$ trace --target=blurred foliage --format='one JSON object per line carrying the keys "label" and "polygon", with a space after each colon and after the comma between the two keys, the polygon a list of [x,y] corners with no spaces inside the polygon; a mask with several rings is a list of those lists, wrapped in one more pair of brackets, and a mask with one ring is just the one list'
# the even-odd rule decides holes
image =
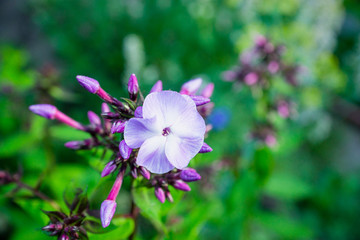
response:
{"label": "blurred foliage", "polygon": [[[63,195],[70,183],[87,189],[91,209],[97,210],[111,187],[112,179],[101,179],[99,174],[107,159],[101,151],[77,154],[63,147],[65,141],[83,139],[82,133],[32,115],[27,109],[27,105],[43,102],[54,103],[74,118],[85,121],[87,108],[100,113],[100,104],[97,98],[84,92],[75,81],[75,75],[79,74],[91,76],[99,80],[104,88],[116,97],[125,96],[125,82],[130,73],[136,73],[145,94],[156,80],[162,79],[166,88],[178,89],[185,80],[198,76],[215,83],[214,101],[217,107],[212,118],[214,130],[206,141],[215,151],[195,158],[190,164],[200,169],[202,180],[191,185],[192,192],[174,195],[174,203],[160,204],[146,188],[130,188],[130,182],[125,182],[118,198],[117,214],[129,213],[131,194],[142,211],[137,225],[129,218],[115,218],[113,230],[103,235],[89,234],[90,239],[126,239],[135,227],[139,230],[136,239],[358,239],[360,235],[357,218],[360,211],[360,174],[358,159],[359,129],[332,114],[333,101],[339,96],[359,104],[360,8],[356,0],[230,0],[132,1],[70,0],[31,0],[25,4],[33,20],[46,36],[56,54],[56,64],[52,67],[35,69],[28,50],[3,43],[0,48],[0,168],[14,173],[22,169],[23,181],[39,189],[64,206]],[[298,87],[291,88],[277,81],[274,87],[277,92],[290,96],[298,110],[291,120],[282,119],[274,113],[270,115],[277,129],[278,145],[270,149],[250,139],[249,134],[254,116],[261,111],[261,102],[254,101],[254,93],[245,87],[239,88],[221,80],[221,73],[237,64],[238,55],[252,46],[255,38],[259,33],[269,37],[274,43],[286,46],[285,61],[302,66]],[[49,239],[39,228],[48,224],[46,216],[38,209],[53,210],[51,206],[31,197],[27,189],[12,194],[13,184],[0,187],[0,239]]]}

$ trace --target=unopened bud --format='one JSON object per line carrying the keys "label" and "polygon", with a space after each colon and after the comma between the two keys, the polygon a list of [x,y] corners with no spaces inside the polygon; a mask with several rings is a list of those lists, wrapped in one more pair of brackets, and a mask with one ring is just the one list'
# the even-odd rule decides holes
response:
{"label": "unopened bud", "polygon": [[190,95],[194,95],[200,87],[202,83],[202,79],[201,78],[197,78],[192,80],[191,80],[183,84],[180,91],[181,94]]}
{"label": "unopened bud", "polygon": [[165,201],[165,197],[166,198],[164,190],[160,187],[155,187],[155,195],[158,200],[162,203],[166,202]]}
{"label": "unopened bud", "polygon": [[88,118],[90,123],[97,126],[101,126],[101,120],[99,116],[95,113],[91,111],[88,111]]}
{"label": "unopened bud", "polygon": [[136,74],[131,74],[131,75],[128,82],[128,89],[129,95],[131,100],[136,100],[139,89],[139,87],[137,79],[135,75]]}
{"label": "unopened bud", "polygon": [[187,184],[181,180],[176,180],[174,184],[173,185],[174,188],[184,191],[191,191],[191,189],[188,184]]}
{"label": "unopened bud", "polygon": [[88,91],[93,94],[96,94],[100,88],[100,85],[98,81],[92,78],[85,76],[77,75],[76,78],[80,85]]}
{"label": "unopened bud", "polygon": [[172,196],[170,192],[167,190],[166,192],[165,190],[165,195],[167,200],[172,203],[174,201]]}
{"label": "unopened bud", "polygon": [[209,145],[204,142],[203,145],[200,150],[199,153],[205,153],[213,151],[213,150]]}
{"label": "unopened bud", "polygon": [[138,168],[141,175],[145,178],[149,180],[151,176],[150,172],[148,170],[142,166],[141,166]]}
{"label": "unopened bud", "polygon": [[31,105],[29,108],[29,110],[38,115],[48,119],[54,119],[55,117],[56,111],[57,113],[57,109],[55,106],[48,104],[38,104],[36,105]]}
{"label": "unopened bud", "polygon": [[100,212],[100,216],[102,224],[103,227],[105,228],[110,225],[110,223],[116,210],[116,206],[117,206],[116,202],[113,200],[106,200],[102,202]]}
{"label": "unopened bud", "polygon": [[131,149],[126,143],[125,140],[122,140],[119,145],[119,148],[120,154],[124,159],[128,159],[130,156],[132,151],[132,147]]}
{"label": "unopened bud", "polygon": [[132,167],[131,170],[131,174],[134,179],[138,178],[137,177],[137,168],[136,167]]}
{"label": "unopened bud", "polygon": [[191,182],[200,180],[201,178],[200,174],[198,174],[196,170],[191,168],[187,168],[183,170],[182,170],[180,174],[180,178],[184,181],[187,182]]}
{"label": "unopened bud", "polygon": [[202,96],[190,95],[190,98],[195,102],[196,106],[200,106],[210,102],[210,99]]}
{"label": "unopened bud", "polygon": [[214,85],[213,83],[209,83],[202,91],[201,95],[204,97],[209,98],[212,96],[214,89]]}
{"label": "unopened bud", "polygon": [[126,122],[121,121],[120,119],[119,121],[115,121],[112,126],[111,128],[111,132],[112,134],[117,133],[122,133],[124,132],[125,124]]}
{"label": "unopened bud", "polygon": [[247,85],[251,86],[257,83],[259,78],[257,74],[253,72],[248,73],[245,77],[244,80],[244,81]]}
{"label": "unopened bud", "polygon": [[57,239],[62,240],[69,240],[70,239],[68,235],[64,233]]}
{"label": "unopened bud", "polygon": [[110,161],[104,168],[101,174],[101,177],[103,177],[107,176],[116,170],[117,166],[114,161]]}
{"label": "unopened bud", "polygon": [[162,91],[163,87],[162,81],[160,80],[156,82],[150,91],[150,93],[154,92],[158,92]]}

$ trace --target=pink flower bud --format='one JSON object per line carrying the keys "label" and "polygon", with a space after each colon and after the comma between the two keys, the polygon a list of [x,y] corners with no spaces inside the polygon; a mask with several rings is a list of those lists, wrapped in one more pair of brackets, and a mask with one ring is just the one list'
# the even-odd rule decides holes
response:
{"label": "pink flower bud", "polygon": [[102,202],[100,212],[100,216],[102,224],[103,227],[105,228],[110,225],[110,223],[116,210],[116,206],[117,206],[116,202],[113,200],[106,200]]}
{"label": "pink flower bud", "polygon": [[162,91],[163,87],[162,81],[160,80],[156,82],[150,91],[150,93],[154,92],[158,92]]}
{"label": "pink flower bud", "polygon": [[165,195],[167,200],[172,203],[173,202],[173,198],[170,192],[167,190],[166,192],[165,190]]}
{"label": "pink flower bud", "polygon": [[197,78],[192,80],[191,80],[183,84],[180,91],[181,94],[190,95],[194,95],[200,87],[202,83],[202,79],[201,78]]}
{"label": "pink flower bud", "polygon": [[119,120],[120,121],[115,121],[112,126],[111,128],[111,132],[112,134],[117,133],[122,133],[124,132],[125,124],[126,122],[121,121]]}
{"label": "pink flower bud", "polygon": [[88,118],[90,123],[97,126],[101,126],[101,120],[99,116],[95,113],[91,111],[88,111]]}
{"label": "pink flower bud", "polygon": [[165,197],[166,198],[164,190],[160,187],[155,187],[155,195],[158,200],[162,203],[166,202],[165,201]]}
{"label": "pink flower bud", "polygon": [[187,184],[181,180],[176,180],[174,184],[173,185],[174,188],[184,191],[191,191],[191,189],[188,184]]}
{"label": "pink flower bud", "polygon": [[38,115],[48,119],[53,119],[55,118],[55,114],[57,110],[58,109],[54,106],[49,104],[38,104],[36,105],[31,105],[29,108],[29,110]]}
{"label": "pink flower bud", "polygon": [[259,78],[257,74],[253,72],[248,73],[245,77],[244,80],[244,81],[247,85],[251,86],[257,83],[258,82],[258,78]]}
{"label": "pink flower bud", "polygon": [[119,148],[120,154],[124,159],[128,159],[130,157],[132,150],[125,142],[125,140],[122,140],[119,145]]}
{"label": "pink flower bud", "polygon": [[114,161],[110,161],[104,168],[101,174],[101,177],[103,177],[107,176],[116,170],[117,166]]}
{"label": "pink flower bud", "polygon": [[210,102],[210,99],[202,96],[198,96],[190,95],[190,98],[195,102],[196,106],[200,106]]}
{"label": "pink flower bud", "polygon": [[138,168],[141,175],[145,178],[149,180],[151,176],[150,172],[145,168],[141,166]]}
{"label": "pink flower bud", "polygon": [[135,75],[136,74],[131,74],[131,75],[128,82],[128,89],[129,95],[131,100],[136,100],[138,91],[139,91],[139,87],[137,79]]}
{"label": "pink flower bud", "polygon": [[187,169],[182,170],[180,174],[180,177],[183,181],[188,182],[197,181],[201,179],[201,176],[197,173],[195,169],[189,168],[185,168]]}
{"label": "pink flower bud", "polygon": [[279,69],[279,63],[275,61],[271,61],[268,65],[267,68],[270,73],[275,74]]}
{"label": "pink flower bud", "polygon": [[203,90],[201,94],[202,96],[206,98],[210,98],[212,96],[214,89],[214,85],[215,84],[211,83],[207,85]]}
{"label": "pink flower bud", "polygon": [[199,153],[205,153],[213,151],[213,150],[209,145],[204,142],[203,145],[200,150]]}

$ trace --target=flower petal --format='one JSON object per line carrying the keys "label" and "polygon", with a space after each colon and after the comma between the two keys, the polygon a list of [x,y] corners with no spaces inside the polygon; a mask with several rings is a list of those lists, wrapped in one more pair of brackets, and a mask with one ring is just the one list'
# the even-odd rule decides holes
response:
{"label": "flower petal", "polygon": [[133,118],[128,121],[125,126],[124,134],[124,138],[127,145],[131,148],[136,149],[134,148],[139,148],[144,142],[147,139],[157,135],[161,135],[162,131],[162,129],[158,125],[155,117],[149,119],[137,118]]}
{"label": "flower petal", "polygon": [[168,160],[172,165],[179,169],[185,168],[189,163],[192,158],[198,153],[202,146],[204,140],[204,136],[200,137],[192,137],[194,138],[189,137],[187,138],[183,137],[181,138],[173,134],[169,134],[167,137],[165,149],[165,153]]}
{"label": "flower petal", "polygon": [[154,92],[148,95],[144,101],[143,110],[143,118],[151,118],[157,115],[157,120],[160,125],[164,128],[170,126],[177,121],[180,116],[186,111],[196,109],[194,102],[190,104],[182,95],[176,92],[172,91],[162,91],[160,92]]}
{"label": "flower petal", "polygon": [[156,136],[146,140],[143,144],[142,144],[137,157],[136,163],[140,166],[147,168],[150,172],[160,174],[165,173],[173,169],[175,167],[167,160],[165,153],[165,146],[166,138],[162,136]]}
{"label": "flower petal", "polygon": [[181,137],[188,138],[195,138],[202,139],[202,142],[203,141],[206,128],[205,122],[204,120],[198,112],[196,108],[196,106],[192,99],[188,96],[186,95],[182,95],[182,96],[187,102],[189,107],[186,108],[178,118],[176,122],[171,126],[171,132],[175,135],[181,138]]}

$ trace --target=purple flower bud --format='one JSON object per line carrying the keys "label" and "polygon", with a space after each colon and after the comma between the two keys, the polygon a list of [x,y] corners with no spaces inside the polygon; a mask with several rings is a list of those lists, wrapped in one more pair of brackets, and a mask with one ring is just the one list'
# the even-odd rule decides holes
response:
{"label": "purple flower bud", "polygon": [[197,181],[201,179],[201,176],[197,173],[195,169],[189,168],[185,168],[187,169],[182,170],[180,174],[180,177],[183,181],[188,182]]}
{"label": "purple flower bud", "polygon": [[101,177],[104,177],[110,174],[116,170],[117,166],[114,161],[110,161],[104,168],[101,174]]}
{"label": "purple flower bud", "polygon": [[184,191],[191,191],[191,189],[188,184],[187,184],[181,180],[176,180],[174,184],[173,185],[174,188]]}
{"label": "purple flower bud", "polygon": [[134,116],[138,118],[142,118],[143,117],[142,108],[143,110],[142,106],[138,106],[140,107],[137,107],[134,113]]}
{"label": "purple flower bud", "polygon": [[166,191],[165,192],[166,199],[168,199],[168,201],[172,203],[173,202],[173,198],[170,192],[168,190]]}
{"label": "purple flower bud", "polygon": [[259,78],[257,74],[253,72],[248,73],[245,77],[244,80],[244,81],[246,84],[250,86],[256,84],[258,82],[258,78]]}
{"label": "purple flower bud", "polygon": [[88,111],[88,118],[90,123],[97,126],[101,126],[101,120],[99,116],[95,113],[91,111]]}
{"label": "purple flower bud", "polygon": [[102,224],[102,225],[105,229],[108,225],[109,226],[115,212],[117,204],[116,203],[114,200],[106,200],[102,202],[100,212],[100,216]]}
{"label": "purple flower bud", "polygon": [[163,87],[162,81],[160,80],[156,82],[150,91],[150,93],[154,92],[158,92],[162,91]]}
{"label": "purple flower bud", "polygon": [[265,144],[272,148],[273,146],[274,148],[277,143],[277,140],[275,136],[272,134],[268,134],[265,138]]}
{"label": "purple flower bud", "polygon": [[102,113],[104,113],[111,112],[110,108],[107,103],[102,103],[101,108]]}
{"label": "purple flower bud", "polygon": [[84,88],[91,93],[96,94],[100,88],[100,86],[98,81],[92,78],[84,76],[78,75],[76,78],[80,85]]}
{"label": "purple flower bud", "polygon": [[195,102],[196,106],[200,106],[210,102],[210,99],[205,97],[201,96],[190,95],[190,98]]}
{"label": "purple flower bud", "polygon": [[264,47],[268,42],[268,40],[266,39],[267,38],[261,35],[260,35],[256,37],[255,42],[256,46],[259,47]]}
{"label": "purple flower bud", "polygon": [[166,198],[164,190],[160,187],[155,187],[155,195],[158,200],[162,203],[166,202],[165,201],[165,197]]}
{"label": "purple flower bud", "polygon": [[279,66],[280,67],[278,62],[276,61],[272,61],[268,64],[267,68],[270,73],[274,74],[279,70]]}
{"label": "purple flower bud", "polygon": [[38,104],[36,105],[31,105],[29,108],[29,110],[36,114],[48,119],[54,119],[55,117],[56,111],[57,113],[57,109],[55,106],[48,104]]}
{"label": "purple flower bud", "polygon": [[119,145],[119,148],[120,154],[124,159],[128,159],[130,157],[132,150],[133,149],[129,147],[125,142],[125,140],[122,140]]}
{"label": "purple flower bud", "polygon": [[191,80],[183,84],[180,91],[181,94],[190,95],[194,95],[200,87],[202,83],[202,79],[201,78],[197,78],[192,80]]}
{"label": "purple flower bud", "polygon": [[64,233],[57,239],[62,240],[69,240],[70,239],[68,235],[65,233]]}
{"label": "purple flower bud", "polygon": [[141,175],[145,178],[149,180],[151,175],[150,176],[150,172],[145,168],[141,166],[138,168]]}
{"label": "purple flower bud", "polygon": [[203,90],[201,94],[202,96],[206,98],[210,98],[212,96],[214,89],[214,85],[215,84],[211,83],[207,85]]}
{"label": "purple flower bud", "polygon": [[131,100],[136,100],[137,94],[139,90],[139,87],[137,79],[135,75],[136,74],[131,74],[131,75],[128,82],[128,90],[130,97]]}
{"label": "purple flower bud", "polygon": [[75,150],[76,150],[80,149],[83,145],[83,142],[81,141],[70,141],[65,143],[65,147]]}
{"label": "purple flower bud", "polygon": [[126,122],[121,121],[119,120],[120,121],[115,121],[112,126],[111,128],[111,132],[112,134],[117,133],[122,133],[124,132],[125,124]]}
{"label": "purple flower bud", "polygon": [[137,177],[137,168],[136,167],[132,167],[131,170],[131,174],[134,179],[138,178]]}
{"label": "purple flower bud", "polygon": [[200,150],[199,153],[205,153],[213,151],[213,150],[209,145],[204,142],[203,145]]}

